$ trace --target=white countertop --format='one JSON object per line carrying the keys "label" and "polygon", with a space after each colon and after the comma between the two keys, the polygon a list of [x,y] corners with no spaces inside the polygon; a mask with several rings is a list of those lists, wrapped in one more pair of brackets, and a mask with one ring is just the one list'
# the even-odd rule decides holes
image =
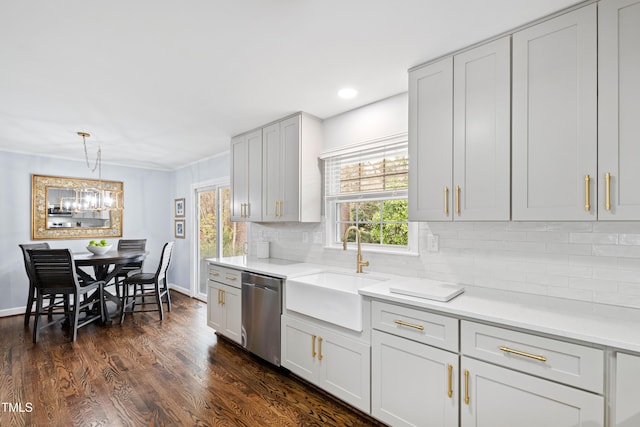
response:
{"label": "white countertop", "polygon": [[388,290],[403,279],[397,279],[360,289],[360,294],[377,299],[409,305],[473,320],[480,320],[586,342],[640,353],[640,310],[607,305],[544,296],[474,287],[466,287],[464,293],[447,302],[440,302],[393,293]]}
{"label": "white countertop", "polygon": [[247,271],[284,279],[297,277],[303,275],[316,273],[327,268],[321,265],[283,260],[272,258],[260,259],[241,256],[233,256],[235,257],[211,258],[206,259],[206,261],[224,267]]}
{"label": "white countertop", "polygon": [[[408,280],[415,282],[415,278],[401,277],[372,272],[372,276],[389,278],[389,280],[360,289],[359,294],[372,298],[385,301],[399,303],[468,319],[489,322],[580,341],[640,353],[640,310],[615,306],[521,293],[466,286],[464,293],[447,302],[442,302],[393,293],[388,290]],[[346,271],[340,268],[308,263],[293,263],[276,259],[260,259],[238,256],[206,259],[210,262],[225,267],[244,270],[285,279],[316,273],[323,270]]]}

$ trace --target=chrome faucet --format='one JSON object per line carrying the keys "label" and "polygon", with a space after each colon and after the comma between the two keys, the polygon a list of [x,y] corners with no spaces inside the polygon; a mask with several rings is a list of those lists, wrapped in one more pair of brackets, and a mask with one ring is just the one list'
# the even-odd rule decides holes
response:
{"label": "chrome faucet", "polygon": [[360,229],[355,226],[350,226],[345,230],[342,241],[343,243],[343,250],[347,250],[347,240],[349,231],[353,230],[356,232],[357,248],[357,268],[356,273],[363,273],[362,266],[369,266],[369,261],[362,261],[361,240],[361,233]]}

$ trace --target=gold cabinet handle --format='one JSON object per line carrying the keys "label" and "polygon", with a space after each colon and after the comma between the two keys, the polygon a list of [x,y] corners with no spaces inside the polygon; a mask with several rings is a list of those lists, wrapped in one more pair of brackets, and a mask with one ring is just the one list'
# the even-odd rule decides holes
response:
{"label": "gold cabinet handle", "polygon": [[245,206],[245,216],[247,219],[250,215],[250,203],[246,203]]}
{"label": "gold cabinet handle", "polygon": [[234,276],[230,275],[225,275],[225,278],[228,280],[234,281],[238,279]]}
{"label": "gold cabinet handle", "polygon": [[315,358],[316,354],[315,348],[316,336],[317,335],[312,335],[312,358]]}
{"label": "gold cabinet handle", "polygon": [[279,205],[278,213],[278,217],[282,217],[283,215],[283,200],[279,200],[281,201],[278,201],[278,207]]}
{"label": "gold cabinet handle", "polygon": [[217,290],[218,298],[218,303],[220,306],[221,302],[221,290],[219,289]]}
{"label": "gold cabinet handle", "polygon": [[451,398],[453,394],[453,383],[452,385],[453,379],[453,365],[449,364],[448,365],[448,390],[447,394],[449,398]]}
{"label": "gold cabinet handle", "polygon": [[612,210],[611,209],[611,175],[608,171],[605,175],[605,179],[606,183],[605,188],[605,209],[608,211]]}
{"label": "gold cabinet handle", "polygon": [[319,337],[318,340],[318,360],[322,360],[323,359],[322,350],[322,344],[323,338]]}
{"label": "gold cabinet handle", "polygon": [[276,199],[274,202],[274,215],[277,219],[278,215],[279,217],[278,212],[278,202]]}
{"label": "gold cabinet handle", "polygon": [[460,215],[460,186],[456,185],[455,189],[456,191],[455,205],[456,214]]}
{"label": "gold cabinet handle", "polygon": [[536,355],[524,352],[517,350],[515,350],[505,346],[501,346],[498,348],[504,352],[521,356],[533,359],[540,361],[545,362],[547,361],[546,357],[540,355]]}
{"label": "gold cabinet handle", "polygon": [[464,371],[465,385],[465,394],[464,401],[466,405],[469,405],[470,398],[469,395],[469,371],[467,370]]}
{"label": "gold cabinet handle", "polygon": [[221,274],[217,271],[213,270],[212,272],[211,270],[209,274],[212,276],[218,276]]}
{"label": "gold cabinet handle", "polygon": [[448,186],[444,186],[444,213],[447,217],[449,213],[448,203],[449,195],[449,191]]}
{"label": "gold cabinet handle", "polygon": [[585,211],[589,212],[591,207],[590,200],[590,175],[587,174],[585,177]]}
{"label": "gold cabinet handle", "polygon": [[245,216],[245,204],[243,203],[241,203],[241,211],[240,215],[243,219]]}
{"label": "gold cabinet handle", "polygon": [[395,323],[402,326],[405,326],[417,329],[422,331],[423,329],[424,331],[424,327],[425,326],[412,324],[401,320],[394,320]]}

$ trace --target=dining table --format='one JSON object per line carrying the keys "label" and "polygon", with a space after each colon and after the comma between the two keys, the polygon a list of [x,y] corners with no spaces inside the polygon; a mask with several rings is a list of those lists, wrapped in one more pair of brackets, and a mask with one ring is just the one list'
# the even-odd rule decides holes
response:
{"label": "dining table", "polygon": [[[131,263],[143,261],[148,253],[144,251],[134,250],[112,250],[102,254],[95,254],[88,252],[74,253],[73,257],[76,267],[76,271],[78,275],[85,282],[104,281],[106,286],[117,274],[121,272],[124,266]],[[117,310],[110,318],[118,316],[122,306],[122,301],[119,295],[116,295],[104,289],[104,298],[116,304]],[[84,269],[89,266],[91,269]]]}

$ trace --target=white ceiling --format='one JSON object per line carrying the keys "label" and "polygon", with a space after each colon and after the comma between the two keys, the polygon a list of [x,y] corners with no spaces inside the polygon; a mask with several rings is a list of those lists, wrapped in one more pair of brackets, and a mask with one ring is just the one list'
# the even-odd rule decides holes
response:
{"label": "white ceiling", "polygon": [[[407,69],[436,57],[503,32],[573,4],[575,0],[141,0],[90,1],[86,0],[1,0],[0,13],[0,150],[82,159],[84,155],[78,130],[91,132],[90,150],[101,144],[104,162],[161,169],[174,169],[227,150],[230,137],[302,109],[323,119],[407,90]],[[346,102],[335,95],[342,86],[354,86],[360,95]]]}

